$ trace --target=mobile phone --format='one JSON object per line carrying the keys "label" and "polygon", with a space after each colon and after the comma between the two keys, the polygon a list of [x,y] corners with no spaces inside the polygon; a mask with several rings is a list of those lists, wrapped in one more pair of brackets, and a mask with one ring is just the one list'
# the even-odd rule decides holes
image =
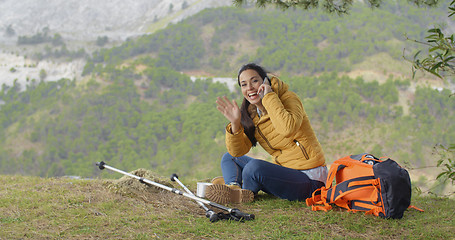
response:
{"label": "mobile phone", "polygon": [[[270,86],[271,85],[270,82],[269,78],[266,76],[263,81],[263,84],[269,85]],[[259,91],[259,95],[262,99],[264,97],[264,93],[262,90],[260,93]]]}
{"label": "mobile phone", "polygon": [[266,76],[264,79],[263,84],[269,85],[270,86],[271,85],[270,82],[269,78]]}

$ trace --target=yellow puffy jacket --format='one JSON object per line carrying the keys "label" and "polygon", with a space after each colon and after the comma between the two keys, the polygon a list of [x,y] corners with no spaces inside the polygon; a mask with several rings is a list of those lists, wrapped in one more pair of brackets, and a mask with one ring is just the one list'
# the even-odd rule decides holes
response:
{"label": "yellow puffy jacket", "polygon": [[[307,115],[299,98],[295,93],[288,90],[288,85],[275,77],[271,77],[271,84],[273,92],[267,93],[261,101],[267,112],[263,113],[261,117],[257,114],[257,110],[255,105],[250,105],[248,111],[256,127],[255,132],[255,136],[259,144],[270,154],[274,157],[275,163],[289,168],[300,170],[309,169],[325,165],[325,159],[323,150],[311,126]],[[232,156],[237,157],[243,156],[250,151],[252,144],[244,132],[243,126],[237,133],[232,133],[230,123],[226,128],[226,146],[228,151]]]}

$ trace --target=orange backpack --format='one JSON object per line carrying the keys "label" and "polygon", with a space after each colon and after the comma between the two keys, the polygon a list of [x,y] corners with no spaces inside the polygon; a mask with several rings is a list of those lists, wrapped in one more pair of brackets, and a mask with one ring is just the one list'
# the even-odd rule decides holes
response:
{"label": "orange backpack", "polygon": [[[371,214],[385,218],[402,218],[404,211],[410,206],[411,196],[411,184],[409,175],[407,171],[399,166],[394,160],[388,158],[383,161],[370,154],[360,154],[358,155],[351,155],[337,160],[331,165],[327,179],[326,186],[318,189],[313,193],[311,198],[306,199],[306,204],[312,207],[313,211],[321,210],[326,211],[331,209],[333,204],[353,212],[361,211],[365,211],[365,214]],[[332,185],[335,178],[336,184]]]}

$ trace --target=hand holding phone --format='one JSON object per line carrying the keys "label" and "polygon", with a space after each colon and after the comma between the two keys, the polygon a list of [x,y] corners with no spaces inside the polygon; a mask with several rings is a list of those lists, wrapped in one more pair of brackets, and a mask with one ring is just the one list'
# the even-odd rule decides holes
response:
{"label": "hand holding phone", "polygon": [[262,99],[264,96],[264,95],[272,91],[271,86],[271,84],[269,78],[266,76],[264,79],[263,84],[259,87],[258,92],[259,95]]}

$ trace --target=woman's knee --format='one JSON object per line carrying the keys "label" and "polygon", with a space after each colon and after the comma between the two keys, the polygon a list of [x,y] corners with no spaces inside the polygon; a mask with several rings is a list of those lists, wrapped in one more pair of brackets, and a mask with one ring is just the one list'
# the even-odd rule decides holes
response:
{"label": "woman's knee", "polygon": [[243,170],[242,175],[244,178],[245,180],[245,177],[253,177],[258,175],[259,172],[260,174],[262,167],[263,169],[264,165],[265,162],[261,160],[254,159],[249,162],[246,165]]}
{"label": "woman's knee", "polygon": [[227,152],[222,156],[220,163],[221,167],[232,164],[233,161],[234,163],[234,157],[230,154]]}
{"label": "woman's knee", "polygon": [[235,158],[227,152],[222,156],[221,161],[222,162],[231,161]]}

